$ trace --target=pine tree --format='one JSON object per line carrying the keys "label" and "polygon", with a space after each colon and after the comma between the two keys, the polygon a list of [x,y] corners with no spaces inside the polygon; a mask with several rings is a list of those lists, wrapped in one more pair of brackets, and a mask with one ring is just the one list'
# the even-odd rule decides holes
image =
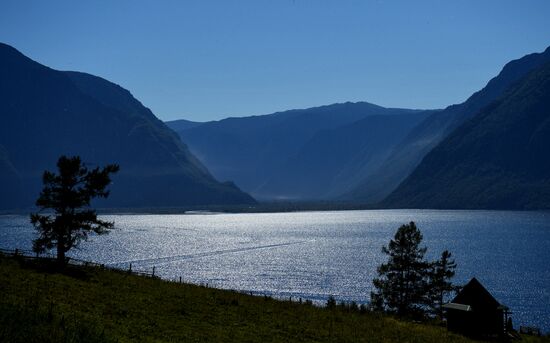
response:
{"label": "pine tree", "polygon": [[442,307],[446,299],[446,296],[456,290],[451,281],[455,274],[456,265],[455,261],[451,258],[451,253],[445,249],[442,254],[440,259],[432,263],[429,278],[429,303],[432,313],[442,318],[443,314],[443,309]]}
{"label": "pine tree", "polygon": [[110,184],[110,174],[115,173],[120,169],[117,165],[108,165],[101,169],[97,167],[90,170],[83,165],[79,157],[70,157],[61,156],[57,163],[59,175],[45,170],[43,177],[44,188],[35,204],[42,210],[52,209],[54,214],[46,215],[35,213],[31,214],[31,221],[40,236],[33,243],[33,250],[38,253],[48,249],[57,248],[57,259],[60,265],[64,265],[66,261],[65,254],[73,247],[78,245],[81,240],[86,240],[89,232],[101,234],[112,228],[114,224],[97,218],[96,211],[90,208],[91,199],[97,197],[107,198],[110,192],[104,189]]}
{"label": "pine tree", "polygon": [[423,237],[413,221],[406,225],[402,225],[388,245],[382,248],[382,252],[389,257],[388,262],[380,265],[378,269],[379,277],[373,280],[376,291],[371,293],[372,308],[392,312],[402,316],[410,316],[417,315],[423,312],[423,307],[426,302],[426,295],[428,275],[430,264],[423,259],[427,248],[419,246]]}

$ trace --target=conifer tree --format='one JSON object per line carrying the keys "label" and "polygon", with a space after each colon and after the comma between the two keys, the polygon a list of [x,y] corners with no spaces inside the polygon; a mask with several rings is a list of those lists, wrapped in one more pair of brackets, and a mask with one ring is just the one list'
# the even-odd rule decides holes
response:
{"label": "conifer tree", "polygon": [[119,170],[118,165],[108,165],[103,168],[96,167],[90,170],[82,164],[80,157],[69,157],[61,156],[57,163],[59,175],[45,170],[43,177],[44,186],[36,203],[40,210],[53,210],[53,214],[44,215],[39,213],[31,213],[31,222],[39,233],[39,237],[33,241],[33,250],[38,253],[56,246],[57,252],[57,259],[60,265],[64,265],[66,261],[65,254],[73,247],[78,245],[81,240],[86,240],[89,232],[101,234],[112,228],[114,224],[97,218],[96,211],[90,207],[91,199],[97,197],[107,198],[110,192],[105,189],[111,183],[110,174],[115,173]]}
{"label": "conifer tree", "polygon": [[382,252],[389,257],[388,262],[378,266],[379,277],[373,280],[376,291],[371,293],[371,304],[374,309],[389,311],[401,316],[414,316],[422,313],[426,302],[426,291],[428,287],[428,273],[430,264],[423,259],[427,248],[419,246],[423,237],[413,221],[406,225],[402,225],[388,245],[382,248]]}
{"label": "conifer tree", "polygon": [[447,295],[448,295],[456,290],[451,281],[455,274],[456,265],[455,261],[451,258],[451,252],[444,250],[439,260],[432,263],[431,270],[429,276],[429,290],[428,288],[429,303],[432,313],[442,318],[443,314],[443,309],[442,307],[445,301]]}
{"label": "conifer tree", "polygon": [[442,317],[442,307],[448,295],[457,289],[451,281],[455,274],[456,264],[449,251],[445,250],[439,259],[433,262],[427,262],[424,258],[427,249],[420,246],[423,236],[413,221],[406,225],[402,225],[388,245],[382,248],[382,252],[389,257],[387,262],[378,267],[379,277],[373,280],[375,291],[371,292],[371,299],[370,306],[371,310],[392,312],[402,316],[424,316],[429,309],[432,314]]}

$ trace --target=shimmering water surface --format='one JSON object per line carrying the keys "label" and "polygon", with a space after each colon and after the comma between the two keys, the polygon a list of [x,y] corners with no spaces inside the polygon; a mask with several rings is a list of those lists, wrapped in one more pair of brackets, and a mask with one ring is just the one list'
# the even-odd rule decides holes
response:
{"label": "shimmering water surface", "polygon": [[[249,291],[283,297],[303,298],[322,302],[330,295],[334,295],[338,300],[364,302],[368,300],[377,266],[385,260],[380,248],[387,243],[401,224],[414,220],[422,231],[429,258],[436,258],[445,248],[452,252],[458,265],[456,283],[465,283],[475,275],[498,300],[511,308],[515,325],[534,325],[550,332],[550,212],[536,212],[377,210],[373,211],[354,211],[248,214],[138,215],[109,215],[102,218],[114,221],[117,228],[107,235],[94,236],[69,255],[79,258],[126,268],[131,262],[133,269],[150,269],[155,266],[157,274],[164,278],[177,279],[181,276],[187,282],[208,284],[215,287]],[[0,216],[0,248],[14,248],[29,249],[35,234],[26,216]]]}

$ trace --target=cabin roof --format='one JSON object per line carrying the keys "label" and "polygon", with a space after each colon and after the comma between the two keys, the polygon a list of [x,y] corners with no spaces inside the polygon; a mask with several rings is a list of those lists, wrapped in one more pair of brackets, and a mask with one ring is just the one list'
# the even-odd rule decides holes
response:
{"label": "cabin roof", "polygon": [[492,309],[497,310],[502,309],[502,305],[494,298],[476,278],[472,278],[462,289],[451,302],[451,303],[471,306],[471,309]]}
{"label": "cabin roof", "polygon": [[443,305],[443,308],[448,309],[449,309],[464,311],[468,312],[472,311],[471,306],[469,305],[453,303],[452,302]]}

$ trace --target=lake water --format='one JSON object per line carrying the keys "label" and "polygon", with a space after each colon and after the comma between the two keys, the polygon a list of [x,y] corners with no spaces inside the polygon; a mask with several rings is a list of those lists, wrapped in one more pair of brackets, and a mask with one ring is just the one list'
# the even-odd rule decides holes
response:
{"label": "lake water", "polygon": [[[514,325],[533,325],[541,328],[546,332],[550,331],[550,212],[448,211],[414,210],[353,211],[249,214],[139,215],[110,215],[102,217],[115,222],[116,229],[107,235],[93,236],[70,256],[125,268],[132,264],[133,269],[151,270],[154,265],[157,274],[166,279],[177,279],[181,276],[184,281],[222,288],[249,291],[281,297],[305,298],[323,303],[330,294],[339,300],[363,303],[368,301],[377,266],[386,260],[380,248],[387,244],[401,224],[415,221],[423,233],[429,259],[436,258],[445,248],[451,251],[458,265],[455,282],[462,285],[475,276],[502,303],[510,307],[513,312]],[[35,233],[26,216],[0,216],[0,248],[30,249]]]}

